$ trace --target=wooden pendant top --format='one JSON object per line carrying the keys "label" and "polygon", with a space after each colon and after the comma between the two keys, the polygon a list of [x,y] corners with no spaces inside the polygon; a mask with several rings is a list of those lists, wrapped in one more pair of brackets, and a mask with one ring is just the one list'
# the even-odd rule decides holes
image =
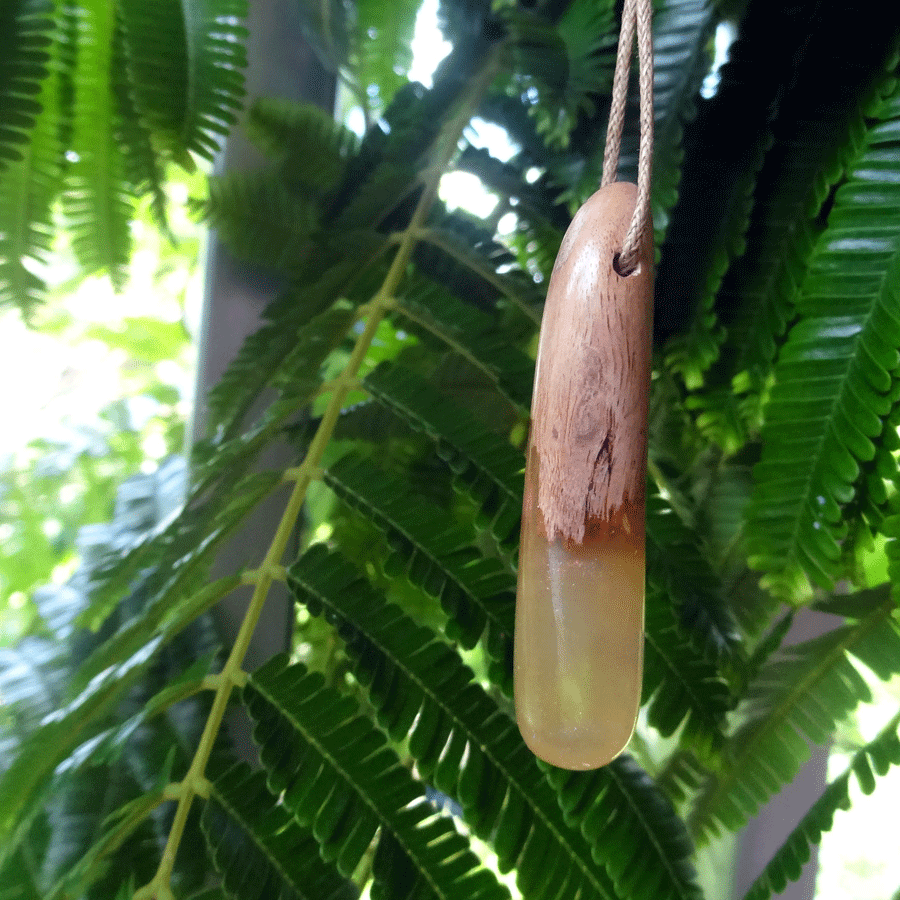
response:
{"label": "wooden pendant top", "polygon": [[637,189],[633,184],[619,182],[602,187],[579,210],[566,233],[552,272],[541,328],[532,411],[531,443],[539,455],[541,476],[537,500],[547,537],[582,544],[587,529],[605,524],[616,526],[629,508],[643,504],[646,461],[646,422],[650,372],[650,333],[652,318],[652,229],[647,228],[637,270],[624,278],[615,271],[614,260],[624,241],[636,203]]}

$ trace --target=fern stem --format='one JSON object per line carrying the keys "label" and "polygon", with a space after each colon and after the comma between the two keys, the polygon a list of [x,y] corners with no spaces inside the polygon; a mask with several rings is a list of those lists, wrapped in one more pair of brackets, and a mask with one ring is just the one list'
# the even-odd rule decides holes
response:
{"label": "fern stem", "polygon": [[437,139],[435,163],[408,226],[402,234],[397,251],[382,285],[365,308],[367,315],[363,332],[359,335],[344,370],[332,384],[332,396],[301,465],[296,471],[296,482],[265,558],[259,567],[253,593],[236,639],[218,679],[215,696],[199,744],[183,781],[174,818],[157,872],[149,883],[135,893],[134,900],[170,900],[173,896],[170,883],[176,857],[194,798],[208,792],[205,770],[234,687],[243,684],[246,678],[242,664],[276,573],[283,570],[281,562],[298,519],[310,484],[317,476],[324,453],[331,439],[348,393],[358,385],[358,374],[383,318],[394,305],[394,296],[405,274],[415,247],[423,232],[423,227],[437,194],[440,178],[457,151],[458,140],[495,72],[497,56],[496,52],[490,54],[457,110]]}

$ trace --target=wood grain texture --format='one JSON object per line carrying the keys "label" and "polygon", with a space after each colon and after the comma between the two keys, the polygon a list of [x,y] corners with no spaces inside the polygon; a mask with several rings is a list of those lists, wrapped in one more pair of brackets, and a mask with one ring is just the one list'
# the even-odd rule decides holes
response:
{"label": "wood grain texture", "polygon": [[531,446],[537,451],[541,475],[537,499],[548,541],[559,537],[569,544],[582,544],[586,534],[599,536],[608,529],[628,528],[628,511],[643,511],[652,314],[652,229],[648,229],[637,270],[625,278],[616,273],[613,260],[622,246],[636,202],[637,188],[629,183],[615,183],[600,189],[580,208],[567,231],[552,272],[541,328],[532,411]]}

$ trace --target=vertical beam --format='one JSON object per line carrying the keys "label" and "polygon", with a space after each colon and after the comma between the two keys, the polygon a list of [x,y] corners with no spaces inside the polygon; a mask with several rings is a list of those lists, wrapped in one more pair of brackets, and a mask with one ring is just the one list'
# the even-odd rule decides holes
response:
{"label": "vertical beam", "polygon": [[[258,328],[262,311],[282,286],[278,276],[235,261],[212,233],[208,239],[205,262],[205,292],[200,333],[194,415],[189,435],[193,441],[204,435],[208,418],[206,394],[217,383],[247,337]],[[316,103],[330,112],[335,108],[335,78],[323,68],[302,36],[300,5],[294,0],[254,0],[249,4],[247,92],[249,102],[259,96],[277,96]],[[214,564],[214,575],[219,576],[261,563],[281,516],[287,494],[280,491],[260,505],[241,530],[222,550]],[[275,653],[288,649],[293,625],[292,605],[284,588],[276,584],[271,593],[245,660],[248,669],[256,668]],[[232,172],[256,168],[263,161],[240,126],[233,131],[215,169]],[[232,594],[216,609],[216,622],[224,643],[233,642],[250,597],[249,589]],[[286,447],[274,447],[260,461],[260,468],[275,468],[291,464],[294,454]],[[240,745],[249,739],[240,723],[233,723],[232,734]],[[261,410],[251,411],[249,421]]]}

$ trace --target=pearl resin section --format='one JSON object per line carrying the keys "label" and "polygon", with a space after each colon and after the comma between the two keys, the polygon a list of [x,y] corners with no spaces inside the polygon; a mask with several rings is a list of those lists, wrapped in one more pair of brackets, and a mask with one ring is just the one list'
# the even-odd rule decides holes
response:
{"label": "pearl resin section", "polygon": [[641,697],[644,597],[644,491],[652,309],[651,242],[643,244],[638,271],[624,278],[615,272],[613,262],[627,231],[636,198],[635,186],[619,183],[602,188],[579,210],[563,242],[550,282],[539,343],[523,509],[515,635],[515,696],[518,725],[527,745],[544,760],[568,769],[591,769],[606,764],[624,749],[632,733]]}

